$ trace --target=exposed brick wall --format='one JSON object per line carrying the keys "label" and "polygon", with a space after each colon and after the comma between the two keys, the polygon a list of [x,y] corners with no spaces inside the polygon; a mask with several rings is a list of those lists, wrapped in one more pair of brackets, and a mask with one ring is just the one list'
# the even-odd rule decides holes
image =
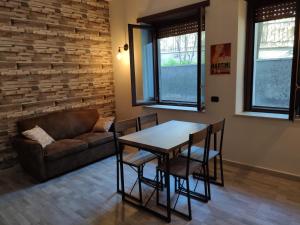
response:
{"label": "exposed brick wall", "polygon": [[107,2],[103,0],[0,0],[0,7],[0,168],[11,161],[15,161],[16,156],[9,143],[9,138],[16,134],[16,121],[21,118],[45,113],[73,108],[90,107],[97,108],[104,115],[114,115],[114,95],[112,69],[112,59],[109,20],[109,7]]}

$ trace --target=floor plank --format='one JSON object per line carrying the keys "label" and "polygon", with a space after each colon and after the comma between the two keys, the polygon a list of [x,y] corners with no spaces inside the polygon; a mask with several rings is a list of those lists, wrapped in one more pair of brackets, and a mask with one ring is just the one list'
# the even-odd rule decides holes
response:
{"label": "floor plank", "polygon": [[[140,225],[165,224],[165,222],[151,215],[121,201],[121,196],[116,193],[116,180],[115,161],[112,157],[43,183],[37,183],[19,167],[0,171],[0,225],[7,225],[95,225],[101,224],[114,225],[119,224],[126,225]],[[218,225],[300,225],[300,186],[299,182],[276,177],[254,171],[244,170],[226,164],[225,169],[225,188],[212,185],[212,200],[207,204],[192,200],[193,220],[189,222],[172,214],[172,224],[185,225],[189,224]],[[134,181],[134,172],[126,167],[127,190]],[[148,177],[154,177],[154,163],[147,166],[145,170]],[[186,197],[180,197],[178,208],[186,211]],[[143,185],[145,193],[149,196],[151,189]],[[172,192],[172,201],[176,201],[176,195]]]}

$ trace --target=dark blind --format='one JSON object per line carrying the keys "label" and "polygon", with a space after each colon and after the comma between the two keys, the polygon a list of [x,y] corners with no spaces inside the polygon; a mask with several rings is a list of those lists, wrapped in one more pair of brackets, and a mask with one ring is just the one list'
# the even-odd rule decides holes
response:
{"label": "dark blind", "polygon": [[164,27],[158,28],[157,35],[158,39],[181,35],[198,32],[198,21],[191,21],[189,22],[181,23],[179,24],[171,25]]}
{"label": "dark blind", "polygon": [[296,15],[296,10],[297,0],[257,0],[259,1],[254,1],[254,22],[261,22],[273,20],[286,18],[291,17],[295,17]]}
{"label": "dark blind", "polygon": [[[174,23],[176,24],[160,27],[157,30],[157,36],[159,39],[162,38],[166,38],[168,37],[181,35],[198,32],[198,20],[193,20],[189,21],[181,23]],[[202,21],[201,30],[204,31],[205,31],[205,15],[202,16]]]}

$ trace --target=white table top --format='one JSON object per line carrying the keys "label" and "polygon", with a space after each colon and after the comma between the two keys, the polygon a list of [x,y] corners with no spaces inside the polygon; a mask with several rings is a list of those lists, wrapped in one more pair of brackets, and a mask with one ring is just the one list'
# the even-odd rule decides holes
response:
{"label": "white table top", "polygon": [[143,130],[120,137],[119,140],[120,143],[139,148],[147,150],[150,150],[162,153],[166,153],[171,151],[183,145],[188,143],[189,138],[189,134],[190,134],[206,129],[208,125],[199,123],[172,120]]}

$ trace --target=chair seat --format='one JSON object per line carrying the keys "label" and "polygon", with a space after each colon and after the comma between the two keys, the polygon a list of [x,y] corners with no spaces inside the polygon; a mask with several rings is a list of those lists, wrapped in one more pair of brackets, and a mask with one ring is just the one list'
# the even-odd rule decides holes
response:
{"label": "chair seat", "polygon": [[156,158],[157,158],[157,156],[147,151],[141,150],[138,151],[124,156],[123,159],[123,163],[136,167],[138,167],[146,163],[151,161]]}
{"label": "chair seat", "polygon": [[[203,161],[204,149],[204,148],[196,146],[192,146],[191,149],[191,153],[190,158],[195,160],[202,161]],[[218,154],[219,156],[219,151],[214,150],[210,150],[209,153],[209,160],[215,158]],[[187,149],[183,151],[182,150],[181,156],[186,157],[188,156],[188,151]]]}
{"label": "chair seat", "polygon": [[[170,160],[169,161],[169,174],[177,177],[186,178],[187,160],[185,157],[178,157]],[[190,161],[189,175],[201,167],[201,164],[198,162],[194,161]],[[158,164],[158,169],[164,172],[166,172],[167,169],[166,162],[162,162],[159,166]]]}

